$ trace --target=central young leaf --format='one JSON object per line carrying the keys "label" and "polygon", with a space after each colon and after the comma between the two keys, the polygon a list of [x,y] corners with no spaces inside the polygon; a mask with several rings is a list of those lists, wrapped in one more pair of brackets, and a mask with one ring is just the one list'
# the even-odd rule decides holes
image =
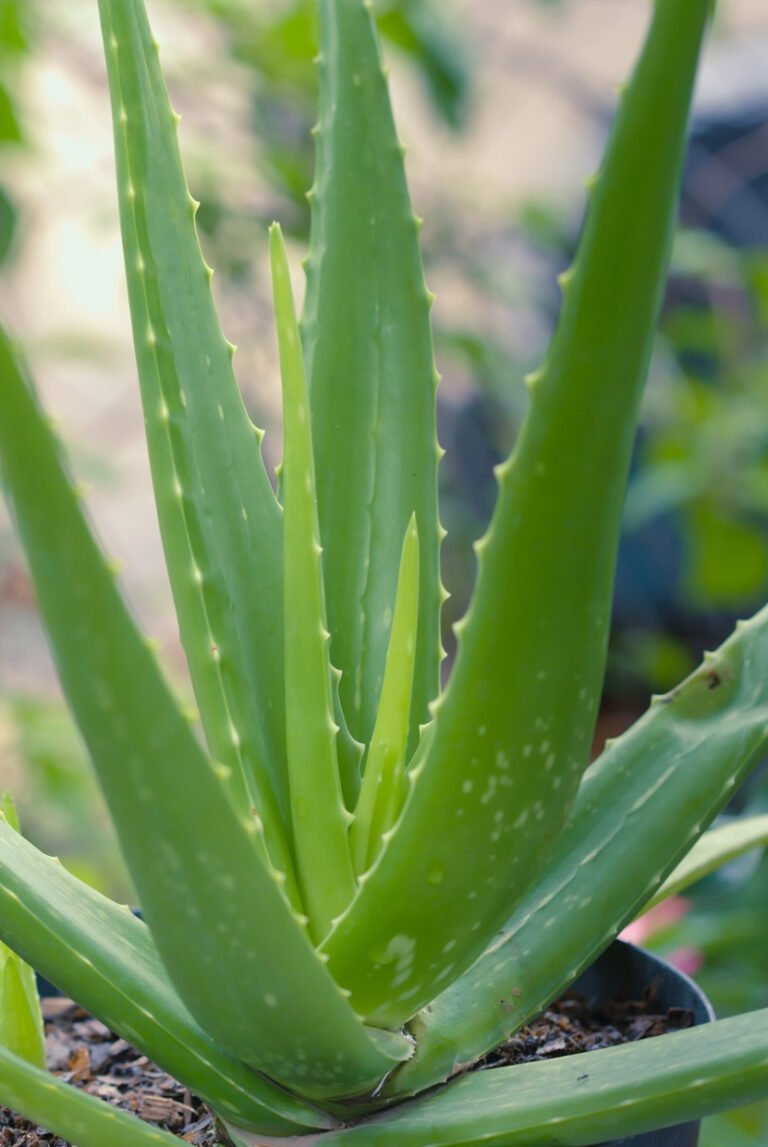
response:
{"label": "central young leaf", "polygon": [[311,194],[312,230],[303,331],[308,372],[332,662],[342,673],[339,693],[351,734],[366,745],[371,742],[383,681],[393,615],[402,542],[410,517],[415,511],[420,541],[419,622],[409,740],[411,753],[439,686],[441,604],[435,410],[436,374],[430,329],[430,299],[424,283],[418,240],[420,225],[412,210],[370,7],[357,0],[320,0],[320,119],[316,135],[318,175]]}

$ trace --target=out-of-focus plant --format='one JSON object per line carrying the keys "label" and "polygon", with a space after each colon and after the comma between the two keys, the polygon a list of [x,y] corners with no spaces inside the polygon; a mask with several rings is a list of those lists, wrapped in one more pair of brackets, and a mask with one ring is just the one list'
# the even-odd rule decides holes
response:
{"label": "out-of-focus plant", "polygon": [[[278,6],[267,4],[245,5],[239,0],[196,0],[197,6],[215,19],[231,57],[248,76],[251,123],[259,148],[259,170],[269,181],[272,199],[256,222],[260,224],[279,214],[284,221],[284,230],[305,239],[309,230],[309,207],[305,194],[312,181],[314,154],[311,138],[318,93],[317,72],[313,62],[319,49],[316,7],[312,0],[291,0]],[[374,8],[381,37],[394,47],[420,79],[437,118],[453,130],[463,127],[469,105],[470,71],[466,48],[458,28],[436,0],[378,0]],[[198,217],[200,229],[214,245],[217,262],[236,276],[244,273],[240,222],[233,214],[216,172],[208,167]]]}
{"label": "out-of-focus plant", "polygon": [[718,610],[732,613],[759,599],[768,581],[768,429],[760,414],[768,397],[768,343],[764,321],[768,314],[768,296],[765,289],[768,258],[759,252],[734,253],[712,237],[689,233],[678,253],[677,291],[687,288],[699,298],[669,307],[661,328],[667,360],[647,403],[641,461],[629,492],[624,527],[632,532],[659,515],[678,514],[684,550],[678,592],[688,600],[691,612]]}
{"label": "out-of-focus plant", "polygon": [[[0,156],[9,148],[16,147],[25,141],[17,90],[17,83],[30,48],[30,18],[27,4],[22,0],[0,0],[0,106]],[[0,181],[0,265],[6,260],[12,247],[16,231],[17,210],[12,193],[4,183]]]}
{"label": "out-of-focus plant", "polygon": [[0,719],[4,727],[3,756],[0,760],[0,785],[12,782],[24,819],[25,836],[48,854],[58,856],[69,871],[99,890],[123,902],[132,902],[133,896],[101,796],[87,761],[87,756],[70,715],[58,698],[28,692],[10,694],[0,700]]}
{"label": "out-of-focus plant", "polygon": [[[740,856],[686,891],[686,901],[665,901],[630,927],[642,930],[642,945],[696,973],[696,980],[705,988],[718,1014],[724,1016],[768,1005],[767,955],[768,949],[768,914],[765,902],[765,890],[768,877],[768,853]],[[763,1102],[741,1110],[712,1117],[703,1123],[701,1147],[764,1147],[768,1139],[768,1103]],[[752,823],[758,836],[768,823],[768,789],[763,782],[751,797],[746,811],[755,814]],[[738,820],[732,819],[717,831],[742,835]]]}
{"label": "out-of-focus plant", "polygon": [[[669,287],[628,488],[618,569],[613,638],[607,688],[614,701],[638,700],[647,688],[666,689],[692,668],[703,647],[719,642],[737,615],[751,610],[768,588],[768,431],[762,412],[768,399],[768,256],[760,249],[735,250],[713,234],[683,230],[674,247]],[[510,388],[497,364],[504,360],[492,336],[469,341],[447,331],[445,340],[454,357],[461,356],[485,387],[452,415],[456,435],[469,443],[469,450],[445,472],[452,479],[450,507],[469,539],[481,533],[493,500],[492,470],[518,434],[528,402],[522,388]],[[573,226],[540,206],[520,214],[523,241],[550,265],[561,266],[573,241]],[[543,293],[535,297],[533,312],[544,329],[556,319],[558,301]],[[464,565],[458,582],[458,612],[471,584],[471,569],[461,548],[454,559]]]}

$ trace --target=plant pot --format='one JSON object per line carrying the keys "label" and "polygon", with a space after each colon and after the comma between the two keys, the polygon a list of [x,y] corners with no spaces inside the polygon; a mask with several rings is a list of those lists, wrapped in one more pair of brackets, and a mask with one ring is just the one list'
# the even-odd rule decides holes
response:
{"label": "plant pot", "polygon": [[[714,1011],[704,994],[689,977],[655,955],[622,941],[615,941],[571,987],[593,1003],[607,1003],[614,999],[640,1000],[652,985],[654,992],[653,1010],[662,1014],[677,1007],[692,1012],[696,1026],[714,1020]],[[593,1145],[596,1147],[697,1147],[701,1123],[695,1122]],[[38,976],[38,984],[42,996],[55,996],[61,994],[50,983]],[[240,1142],[279,1143],[279,1140],[245,1136]],[[306,1141],[315,1145],[319,1140],[314,1136],[309,1136]],[[302,1143],[301,1137],[291,1143]]]}
{"label": "plant pot", "polygon": [[[683,1008],[693,1013],[695,1026],[714,1020],[715,1014],[710,1002],[700,989],[688,976],[660,958],[631,944],[616,940],[574,984],[574,988],[589,999],[605,1001],[615,998],[634,999],[642,998],[643,991],[651,985],[655,985],[658,1010],[663,1013],[670,1008]],[[620,1139],[595,1147],[697,1147],[701,1122],[693,1122]]]}

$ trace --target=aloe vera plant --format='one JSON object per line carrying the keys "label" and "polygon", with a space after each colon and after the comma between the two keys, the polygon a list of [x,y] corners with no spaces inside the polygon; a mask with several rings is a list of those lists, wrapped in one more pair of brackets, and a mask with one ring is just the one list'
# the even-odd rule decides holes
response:
{"label": "aloe vera plant", "polygon": [[[182,708],[120,595],[112,567],[94,540],[56,438],[7,335],[0,339],[0,459],[63,686],[102,785],[141,904],[143,920],[81,884],[0,821],[0,939],[207,1101],[240,1147],[276,1142],[339,1145],[586,1144],[684,1120],[768,1094],[768,1012],[590,1056],[588,1080],[568,1060],[471,1074],[464,1070],[558,995],[651,899],[766,838],[763,821],[712,835],[704,831],[768,746],[768,609],[754,617],[585,771],[602,682],[621,503],[672,231],[691,91],[710,8],[709,0],[660,0],[595,182],[576,264],[562,279],[563,313],[513,455],[498,470],[497,510],[478,551],[478,579],[447,685],[440,691],[440,529],[437,504],[436,374],[417,234],[370,8],[364,0],[319,0],[321,98],[305,315],[297,322],[285,246],[276,226],[269,241],[284,399],[284,455],[275,495],[232,371],[233,350],[219,329],[159,60],[141,0],[99,0],[113,113],[120,212],[135,343],[157,508],[179,623],[202,728]],[[56,1082],[7,1048],[0,1048],[0,1100],[84,1147],[172,1143],[173,1137]]]}

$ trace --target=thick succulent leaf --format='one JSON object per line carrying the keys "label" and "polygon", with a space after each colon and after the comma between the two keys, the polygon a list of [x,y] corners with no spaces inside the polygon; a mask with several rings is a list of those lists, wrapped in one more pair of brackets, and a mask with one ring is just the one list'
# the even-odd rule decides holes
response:
{"label": "thick succulent leaf", "polygon": [[500,469],[500,490],[493,522],[479,549],[478,581],[447,690],[433,709],[434,725],[412,768],[413,789],[392,839],[351,907],[325,945],[334,979],[352,992],[354,1006],[376,1024],[394,1025],[408,1018],[476,958],[526,890],[563,824],[587,760],[603,675],[620,513],[638,405],[647,368],[672,231],[692,85],[709,6],[707,0],[670,0],[657,6],[646,46],[621,105],[603,169],[594,188],[576,264],[568,276],[560,324],[512,459]]}
{"label": "thick succulent leaf", "polygon": [[211,766],[119,594],[112,574],[92,536],[58,454],[54,437],[23,380],[6,340],[0,338],[0,458],[64,690],[93,760],[146,918],[173,983],[196,1019],[229,1053],[278,1080],[339,1095],[367,1088],[410,1052],[406,1039],[393,1035],[387,1046],[377,1034],[373,1042],[328,972],[280,890],[276,874],[264,865],[258,846],[259,824],[235,810],[220,769]]}
{"label": "thick succulent leaf", "polygon": [[332,661],[342,672],[340,696],[352,735],[368,745],[374,727],[391,628],[402,542],[411,513],[416,513],[421,544],[420,617],[410,737],[412,749],[439,688],[441,591],[439,582],[435,398],[436,380],[429,320],[430,300],[424,284],[418,245],[419,224],[413,214],[370,9],[364,0],[320,0],[320,120],[317,132],[317,177],[311,196],[312,230],[303,331],[309,378]]}
{"label": "thick succulent leaf", "polygon": [[278,1134],[304,1128],[328,1126],[325,1116],[261,1077],[226,1053],[198,1026],[179,999],[161,963],[149,929],[130,912],[77,880],[57,861],[46,856],[11,831],[6,823],[0,820],[0,936],[70,998],[75,999],[221,1113],[241,1124]]}
{"label": "thick succulent leaf", "polygon": [[722,648],[672,693],[656,700],[647,714],[619,739],[611,743],[585,777],[575,806],[542,875],[506,924],[500,937],[465,974],[412,1022],[418,1053],[392,1083],[393,1094],[406,1094],[434,1084],[500,1043],[565,989],[639,912],[730,798],[738,784],[763,757],[768,746],[768,608],[740,627]]}
{"label": "thick succulent leaf", "polygon": [[46,1065],[44,1034],[40,1008],[36,993],[32,969],[13,953],[9,953],[4,960],[0,977],[0,1046],[17,1055],[26,1061],[42,1068]]}
{"label": "thick succulent leaf", "polygon": [[[768,1097],[768,1009],[633,1044],[542,1062],[470,1073],[444,1088],[349,1129],[290,1140],[284,1147],[478,1147],[584,1147],[690,1121]],[[276,1140],[246,1136],[238,1137],[239,1147],[274,1147]]]}
{"label": "thick succulent leaf", "polygon": [[768,815],[734,820],[705,833],[643,908],[644,912],[670,896],[679,893],[728,862],[754,849],[768,846]]}
{"label": "thick succulent leaf", "polygon": [[337,753],[337,726],[334,719],[333,688],[324,597],[322,555],[318,528],[314,463],[304,363],[284,241],[276,224],[270,232],[271,262],[282,379],[284,436],[284,459],[282,469],[284,516],[285,687],[289,786],[295,851],[300,887],[312,934],[318,942],[329,932],[332,922],[350,902],[356,889],[348,839],[350,815],[344,806]]}
{"label": "thick succulent leaf", "polygon": [[25,1116],[36,1125],[45,1127],[67,1141],[82,1147],[163,1147],[178,1147],[179,1138],[114,1107],[28,1063],[0,1047],[0,1103]]}
{"label": "thick succulent leaf", "polygon": [[182,637],[211,753],[239,779],[244,810],[255,806],[264,825],[271,859],[288,877],[287,892],[294,891],[290,859],[285,837],[288,810],[284,771],[281,516],[260,453],[260,434],[247,417],[232,369],[232,350],[221,334],[210,292],[210,274],[198,246],[194,220],[196,207],[187,190],[178,149],[175,117],[169,102],[142,0],[99,0],[112,104],[121,223],[137,360],[159,518]]}
{"label": "thick succulent leaf", "polygon": [[409,737],[411,701],[414,675],[419,599],[419,542],[417,522],[414,514],[407,528],[403,546],[393,620],[380,700],[354,820],[350,830],[350,841],[356,873],[362,874],[371,867],[398,816],[407,792],[405,773]]}
{"label": "thick succulent leaf", "polygon": [[[34,970],[3,942],[0,933],[0,1045],[31,1063],[44,1067],[46,1062],[44,1028]],[[20,826],[17,810],[10,794],[5,792],[0,798],[0,825],[19,834]]]}

